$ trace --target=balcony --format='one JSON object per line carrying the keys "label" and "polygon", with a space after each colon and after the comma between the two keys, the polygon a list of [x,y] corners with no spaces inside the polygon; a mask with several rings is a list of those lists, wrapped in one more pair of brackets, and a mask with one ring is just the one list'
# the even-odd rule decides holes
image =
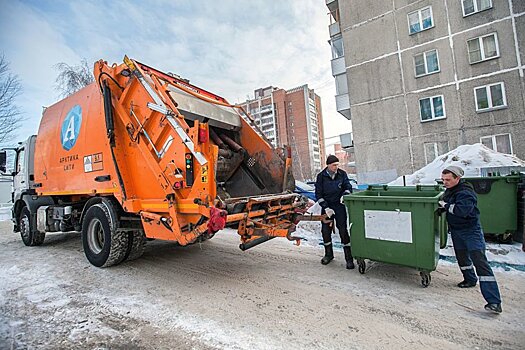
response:
{"label": "balcony", "polygon": [[349,133],[341,134],[339,135],[340,139],[340,143],[342,148],[347,148],[353,146],[353,136],[351,132]]}
{"label": "balcony", "polygon": [[339,22],[335,22],[329,25],[329,31],[330,37],[332,37],[336,35],[341,33],[340,28]]}
{"label": "balcony", "polygon": [[350,120],[351,119],[350,106],[349,94],[340,94],[342,95],[337,95],[335,96],[336,102],[336,110],[342,115],[346,118]]}
{"label": "balcony", "polygon": [[325,3],[328,8],[330,11],[331,12],[335,12],[338,8],[338,0],[325,0]]}
{"label": "balcony", "polygon": [[344,56],[343,56],[331,60],[332,77],[333,76],[334,76],[346,73],[346,70]]}

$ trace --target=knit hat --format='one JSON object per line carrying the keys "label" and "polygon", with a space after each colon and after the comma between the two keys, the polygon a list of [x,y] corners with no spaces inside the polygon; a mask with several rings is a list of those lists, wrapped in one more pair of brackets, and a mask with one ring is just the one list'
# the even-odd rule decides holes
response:
{"label": "knit hat", "polygon": [[329,165],[340,161],[339,160],[335,155],[330,155],[327,157],[326,164]]}
{"label": "knit hat", "polygon": [[452,173],[458,177],[462,177],[464,174],[464,172],[462,168],[458,166],[451,165],[447,167],[443,170],[446,170]]}

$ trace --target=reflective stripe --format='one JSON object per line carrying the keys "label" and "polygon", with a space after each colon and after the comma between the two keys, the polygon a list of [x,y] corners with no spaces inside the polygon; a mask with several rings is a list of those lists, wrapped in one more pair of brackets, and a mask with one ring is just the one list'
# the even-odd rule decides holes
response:
{"label": "reflective stripe", "polygon": [[466,270],[473,269],[473,265],[469,265],[467,266],[460,266],[461,271],[462,270]]}
{"label": "reflective stripe", "polygon": [[318,201],[319,204],[325,201],[324,198],[320,198]]}
{"label": "reflective stripe", "polygon": [[332,242],[327,242],[329,243],[322,243],[326,246],[332,245]]}
{"label": "reflective stripe", "polygon": [[452,214],[454,214],[453,211],[455,204],[451,204],[449,207],[449,210],[448,211]]}
{"label": "reflective stripe", "polygon": [[482,282],[496,282],[495,276],[479,276],[479,281]]}
{"label": "reflective stripe", "polygon": [[348,244],[343,244],[343,247],[351,247],[351,243],[346,243]]}

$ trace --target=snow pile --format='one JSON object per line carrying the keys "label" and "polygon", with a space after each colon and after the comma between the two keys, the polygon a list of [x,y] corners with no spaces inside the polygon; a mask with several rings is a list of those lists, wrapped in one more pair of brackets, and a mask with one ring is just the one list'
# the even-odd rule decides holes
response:
{"label": "snow pile", "polygon": [[[496,152],[481,144],[477,143],[472,145],[463,145],[445,154],[438,157],[433,161],[413,174],[405,176],[406,181],[406,185],[427,184],[436,184],[435,180],[440,178],[442,169],[450,165],[460,166],[465,172],[465,177],[475,177],[480,176],[480,168],[491,167],[525,166],[525,161],[511,155]],[[395,180],[389,183],[389,185],[403,185],[403,175]]]}

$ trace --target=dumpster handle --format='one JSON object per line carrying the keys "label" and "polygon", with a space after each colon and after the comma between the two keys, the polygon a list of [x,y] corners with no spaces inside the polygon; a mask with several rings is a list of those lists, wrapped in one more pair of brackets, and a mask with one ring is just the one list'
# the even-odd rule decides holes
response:
{"label": "dumpster handle", "polygon": [[442,249],[446,248],[447,244],[448,234],[448,225],[446,220],[446,216],[442,216],[443,214],[442,212],[440,215],[438,210],[436,210],[437,217],[438,221],[438,226],[437,224],[438,229],[440,232],[440,249]]}

